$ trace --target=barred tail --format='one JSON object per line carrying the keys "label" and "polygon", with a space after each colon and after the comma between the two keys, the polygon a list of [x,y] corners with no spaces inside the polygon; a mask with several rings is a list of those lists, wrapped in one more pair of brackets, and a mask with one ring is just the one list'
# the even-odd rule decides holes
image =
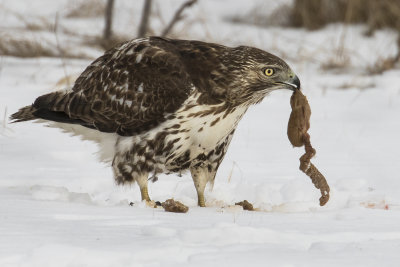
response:
{"label": "barred tail", "polygon": [[65,91],[59,91],[51,93],[38,97],[32,105],[21,108],[19,111],[11,115],[9,119],[13,120],[12,123],[16,122],[20,122],[32,120],[41,118],[46,119],[48,118],[42,118],[41,113],[45,112],[46,113],[53,111],[58,111],[64,109],[66,103],[65,98],[66,94]]}
{"label": "barred tail", "polygon": [[17,112],[11,115],[9,119],[13,120],[12,123],[16,122],[20,122],[32,120],[37,119],[42,119],[59,122],[70,123],[76,124],[77,123],[82,123],[82,121],[78,119],[74,119],[69,117],[68,113],[69,109],[69,103],[74,94],[64,91],[58,91],[49,94],[43,95],[37,98],[34,103],[30,106],[23,107]]}
{"label": "barred tail", "polygon": [[33,113],[37,110],[31,105],[19,109],[18,112],[15,113],[10,116],[10,120],[12,120],[12,123],[19,122],[27,121],[37,119],[37,118]]}

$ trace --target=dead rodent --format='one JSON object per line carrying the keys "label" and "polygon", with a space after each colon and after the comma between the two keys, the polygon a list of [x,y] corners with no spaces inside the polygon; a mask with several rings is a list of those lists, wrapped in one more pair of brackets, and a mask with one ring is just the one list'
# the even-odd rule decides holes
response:
{"label": "dead rodent", "polygon": [[316,188],[321,190],[320,206],[323,206],[328,202],[330,189],[325,178],[310,161],[312,157],[317,153],[312,146],[310,140],[310,136],[307,132],[310,127],[310,122],[311,110],[307,99],[300,90],[295,90],[292,95],[290,101],[292,111],[289,119],[287,133],[289,140],[293,146],[298,147],[305,146],[305,154],[300,157],[300,170],[307,174],[311,179]]}
{"label": "dead rodent", "polygon": [[254,209],[252,204],[246,200],[243,201],[235,203],[235,205],[237,205],[242,206],[243,210],[246,210],[253,211]]}
{"label": "dead rodent", "polygon": [[165,202],[161,203],[161,205],[164,209],[165,211],[179,213],[185,213],[187,212],[189,208],[180,202],[178,201],[174,201],[174,199],[167,199]]}
{"label": "dead rodent", "polygon": [[307,133],[308,129],[310,128],[310,124],[311,110],[306,97],[302,94],[300,90],[296,90],[292,95],[290,101],[292,112],[291,112],[288,124],[287,133],[289,139],[292,145],[296,147],[300,147],[304,145],[303,135]]}

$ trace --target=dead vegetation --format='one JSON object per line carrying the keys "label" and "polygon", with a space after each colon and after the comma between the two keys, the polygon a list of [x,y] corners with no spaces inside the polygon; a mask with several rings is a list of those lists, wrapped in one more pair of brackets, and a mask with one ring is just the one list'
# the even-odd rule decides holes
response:
{"label": "dead vegetation", "polygon": [[22,57],[24,58],[29,57],[59,57],[59,54],[56,48],[52,49],[46,41],[42,40],[36,40],[32,39],[28,40],[15,38],[15,37],[7,35],[2,35],[0,39],[0,55],[5,55],[9,56]]}
{"label": "dead vegetation", "polygon": [[400,1],[396,0],[317,0],[295,0],[290,16],[290,26],[299,27],[304,27],[311,30],[318,29],[330,23],[340,22],[349,23],[364,23],[368,25],[368,30],[367,34],[372,34],[375,30],[387,27],[400,31]]}
{"label": "dead vegetation", "polygon": [[289,26],[290,20],[291,10],[291,6],[287,4],[283,4],[273,7],[269,6],[271,2],[265,3],[260,2],[260,3],[253,7],[249,12],[241,13],[226,17],[226,20],[235,23],[255,25],[262,27],[281,26]]}
{"label": "dead vegetation", "polygon": [[[290,17],[289,25],[296,27],[304,27],[310,30],[316,30],[330,23],[341,22],[346,24],[355,23],[361,23],[367,25],[366,35],[371,36],[376,30],[384,28],[390,28],[398,32],[398,54],[392,57],[379,60],[372,66],[366,68],[369,74],[379,74],[387,70],[392,69],[399,63],[400,59],[400,1],[396,0],[305,0],[295,0]],[[342,67],[344,67],[339,65],[347,65],[346,61],[340,60],[333,60],[322,66],[324,69]],[[340,61],[337,65],[335,61]]]}
{"label": "dead vegetation", "polygon": [[50,31],[54,28],[53,23],[51,23],[48,19],[41,17],[37,18],[39,19],[33,21],[29,21],[23,20],[23,21],[25,24],[25,28],[30,31]]}
{"label": "dead vegetation", "polygon": [[24,58],[43,57],[53,57],[76,58],[90,58],[89,56],[83,53],[74,51],[73,49],[67,49],[63,48],[58,45],[48,41],[42,38],[33,38],[31,37],[27,39],[23,37],[17,37],[12,35],[2,34],[0,37],[0,55],[5,56],[11,56]]}
{"label": "dead vegetation", "polygon": [[115,46],[131,39],[131,37],[126,35],[121,35],[113,34],[110,38],[106,39],[105,39],[101,36],[87,37],[82,40],[83,44],[93,47],[106,50],[110,49]]}
{"label": "dead vegetation", "polygon": [[8,137],[8,134],[13,132],[14,131],[10,128],[9,128],[8,124],[7,107],[7,105],[4,110],[3,117],[1,121],[0,119],[0,136],[3,137]]}
{"label": "dead vegetation", "polygon": [[2,5],[0,5],[0,8],[6,10],[6,11],[14,16],[26,26],[23,27],[27,30],[32,31],[52,31],[53,27],[53,23],[49,21],[49,19],[45,17],[41,16],[39,16],[32,18],[32,17],[28,19],[26,17],[19,13],[9,9]]}
{"label": "dead vegetation", "polygon": [[[367,72],[370,74],[380,74],[388,70],[395,68],[400,61],[400,51],[399,51],[396,56],[387,58],[382,58],[380,59],[372,66],[367,67]],[[399,48],[400,49],[400,45]]]}
{"label": "dead vegetation", "polygon": [[338,55],[337,50],[336,53],[335,53],[325,61],[321,63],[321,69],[324,70],[339,70],[346,69],[350,64],[350,60],[348,56],[342,55]]}
{"label": "dead vegetation", "polygon": [[100,17],[104,15],[105,11],[105,1],[99,0],[81,0],[79,1],[74,1],[70,4],[71,8],[66,12],[66,17],[69,18],[83,18]]}
{"label": "dead vegetation", "polygon": [[176,11],[173,17],[166,27],[165,27],[161,33],[161,36],[165,37],[166,36],[171,32],[176,23],[185,18],[183,14],[184,10],[190,7],[196,3],[198,1],[196,0],[189,0],[185,2],[176,10]]}
{"label": "dead vegetation", "polygon": [[368,27],[366,34],[372,34],[375,30],[387,27],[400,31],[400,1],[396,0],[299,0],[295,0],[292,6],[285,4],[277,6],[270,14],[266,13],[271,10],[262,5],[254,7],[248,14],[227,18],[231,21],[235,22],[246,23],[262,26],[280,26],[303,27],[312,30],[320,29],[330,23],[342,22],[347,23],[365,23]]}
{"label": "dead vegetation", "polygon": [[359,88],[357,89],[363,90],[372,88],[376,87],[376,84],[372,82],[367,82],[353,81],[349,81],[351,82],[347,82],[343,83],[336,87],[338,89],[345,90],[355,88]]}
{"label": "dead vegetation", "polygon": [[[394,68],[400,64],[400,0],[294,0],[292,5],[283,5],[271,7],[261,3],[246,14],[229,18],[227,19],[233,22],[243,23],[257,25],[263,27],[280,26],[305,28],[309,30],[317,30],[331,23],[342,23],[346,26],[354,23],[366,25],[365,35],[369,36],[373,35],[376,30],[386,28],[394,30],[399,33],[397,42],[398,50],[397,55],[389,58],[383,58],[379,60],[372,66],[366,66],[365,71],[370,74],[379,74],[387,70]],[[322,69],[327,70],[335,70],[346,69],[350,66],[350,61],[344,50],[344,42],[346,38],[345,29],[339,37],[339,42],[337,51],[333,51],[332,56],[326,61],[321,64]]]}
{"label": "dead vegetation", "polygon": [[[72,49],[75,48],[95,48],[101,50],[107,50],[135,37],[114,33],[112,29],[113,13],[114,0],[73,0],[68,5],[66,10],[60,13],[56,13],[55,19],[46,17],[24,16],[14,11],[9,10],[10,13],[23,23],[24,26],[16,28],[19,35],[5,33],[0,35],[0,55],[20,57],[51,57],[74,58],[90,58],[90,56],[83,54],[82,49]],[[142,33],[138,34],[144,36],[157,35],[177,37],[173,30],[177,23],[185,18],[184,11],[188,8],[195,4],[198,0],[188,0],[184,2],[177,9],[169,23],[165,23],[165,28],[156,32],[151,28],[149,23],[152,18],[151,7],[153,1],[147,0],[147,7],[141,19],[141,23]],[[63,23],[62,18],[73,19],[85,19],[95,17],[105,17],[104,34],[90,35],[81,33]],[[44,39],[32,32],[54,33],[56,43],[49,38]],[[59,39],[58,35],[62,35],[63,39]],[[132,25],[133,29],[138,25]],[[68,43],[64,42],[68,39]]]}

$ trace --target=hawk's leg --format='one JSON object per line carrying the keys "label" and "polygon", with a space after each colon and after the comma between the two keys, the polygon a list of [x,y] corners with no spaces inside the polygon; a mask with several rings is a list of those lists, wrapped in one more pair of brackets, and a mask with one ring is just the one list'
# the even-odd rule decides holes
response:
{"label": "hawk's leg", "polygon": [[206,185],[208,182],[213,180],[215,176],[215,171],[210,170],[209,165],[205,164],[201,164],[203,165],[190,167],[190,169],[193,181],[197,192],[198,198],[198,205],[201,207],[205,207],[205,202],[204,193]]}
{"label": "hawk's leg", "polygon": [[206,154],[200,154],[197,158],[206,160],[200,162],[190,167],[191,174],[195,185],[198,196],[198,205],[201,207],[205,207],[204,191],[207,183],[210,183],[210,188],[212,191],[217,170],[218,170],[219,166],[223,159],[233,135],[235,130],[232,130],[220,144],[213,150]]}
{"label": "hawk's leg", "polygon": [[127,163],[125,158],[118,155],[114,159],[112,165],[114,173],[115,181],[116,179],[117,184],[126,184],[136,182],[140,188],[142,200],[146,200],[147,202],[151,202],[148,192],[148,173],[146,172],[142,173],[137,171],[134,164]]}
{"label": "hawk's leg", "polygon": [[135,177],[135,180],[139,186],[141,192],[141,196],[142,200],[145,200],[149,202],[151,201],[148,192],[148,175],[146,174],[142,174],[137,177]]}

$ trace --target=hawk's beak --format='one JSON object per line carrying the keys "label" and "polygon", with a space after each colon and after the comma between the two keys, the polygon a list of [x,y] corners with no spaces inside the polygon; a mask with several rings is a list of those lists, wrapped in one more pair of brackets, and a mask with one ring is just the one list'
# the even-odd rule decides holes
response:
{"label": "hawk's beak", "polygon": [[300,89],[300,84],[301,86],[299,78],[295,75],[290,80],[286,82],[282,82],[282,83],[290,86],[290,88],[287,88],[294,91],[297,89],[301,90]]}

